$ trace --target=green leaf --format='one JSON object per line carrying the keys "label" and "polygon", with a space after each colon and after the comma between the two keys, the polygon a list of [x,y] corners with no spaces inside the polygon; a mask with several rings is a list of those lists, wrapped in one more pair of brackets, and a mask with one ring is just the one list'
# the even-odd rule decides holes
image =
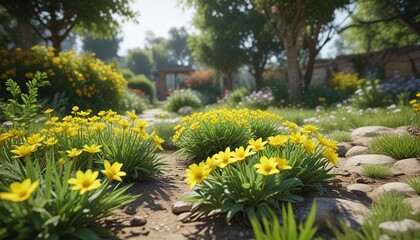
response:
{"label": "green leaf", "polygon": [[85,240],[101,240],[101,239],[96,233],[91,230],[87,228],[81,228],[83,229],[79,229],[71,233],[70,235],[77,237],[78,239]]}

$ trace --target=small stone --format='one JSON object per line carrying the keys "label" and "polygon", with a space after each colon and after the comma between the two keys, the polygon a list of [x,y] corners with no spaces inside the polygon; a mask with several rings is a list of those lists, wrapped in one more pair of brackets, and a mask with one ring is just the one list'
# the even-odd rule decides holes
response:
{"label": "small stone", "polygon": [[404,232],[420,230],[420,223],[414,220],[410,219],[405,219],[401,221],[392,221],[384,222],[379,225],[380,230],[384,233],[391,236],[395,236],[396,235]]}
{"label": "small stone", "polygon": [[136,208],[131,206],[127,206],[124,211],[124,213],[128,214],[129,215],[135,215],[136,213]]}
{"label": "small stone", "polygon": [[342,176],[347,177],[352,176],[350,175],[352,174],[347,171],[343,171],[341,174]]}
{"label": "small stone", "polygon": [[369,151],[368,147],[362,146],[355,146],[351,148],[346,152],[345,157],[350,157],[358,155],[368,154],[369,152]]}
{"label": "small stone", "polygon": [[348,143],[344,142],[337,144],[338,149],[337,152],[339,156],[340,157],[344,157],[349,149],[352,148],[352,145]]}
{"label": "small stone", "polygon": [[373,191],[373,187],[367,184],[363,184],[357,183],[356,184],[352,184],[347,186],[347,190],[357,195],[361,194],[365,194]]}
{"label": "small stone", "polygon": [[245,233],[242,231],[241,230],[238,234],[239,237],[241,238],[245,237]]}
{"label": "small stone", "polygon": [[179,214],[177,220],[182,222],[185,223],[189,221],[190,220],[191,212],[186,212]]}
{"label": "small stone", "polygon": [[178,114],[183,115],[183,116],[191,114],[194,110],[193,107],[189,106],[185,106],[181,107],[178,111]]}
{"label": "small stone", "polygon": [[130,222],[131,226],[142,226],[146,224],[147,223],[147,219],[145,217],[139,216],[134,216],[131,220]]}
{"label": "small stone", "polygon": [[172,213],[176,214],[177,215],[186,212],[190,212],[192,209],[193,204],[192,202],[182,201],[176,201],[172,206]]}
{"label": "small stone", "polygon": [[360,184],[367,183],[366,179],[361,177],[359,177],[354,180],[355,182]]}
{"label": "small stone", "polygon": [[386,192],[393,192],[402,194],[405,196],[417,196],[417,194],[413,188],[407,184],[402,182],[389,182],[391,183],[387,183],[379,187],[377,191],[377,195],[381,195]]}

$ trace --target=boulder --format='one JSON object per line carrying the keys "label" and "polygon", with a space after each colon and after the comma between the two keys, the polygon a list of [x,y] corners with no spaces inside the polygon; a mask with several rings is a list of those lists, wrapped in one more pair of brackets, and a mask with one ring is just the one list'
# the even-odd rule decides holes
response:
{"label": "boulder", "polygon": [[411,206],[413,216],[414,215],[420,215],[420,196],[414,196],[416,197],[405,198],[404,201]]}
{"label": "boulder", "polygon": [[390,133],[392,133],[393,129],[391,128],[380,126],[364,126],[366,127],[361,127],[356,129],[352,131],[351,135],[353,139],[359,138],[362,137],[374,137],[379,136],[383,134]]}
{"label": "boulder", "polygon": [[381,233],[384,233],[390,236],[395,236],[402,233],[410,231],[416,231],[420,230],[420,223],[414,220],[410,219],[403,219],[405,220],[397,221],[389,221],[381,223],[379,226]]}
{"label": "boulder", "polygon": [[404,175],[415,176],[420,175],[420,159],[412,158],[408,159],[406,159],[400,160],[395,163],[391,169],[391,172],[395,175],[406,174]]}
{"label": "boulder", "polygon": [[355,146],[351,148],[350,148],[345,155],[345,157],[350,157],[358,155],[363,155],[368,154],[369,150],[368,147],[364,146]]}
{"label": "boulder", "polygon": [[373,191],[373,187],[367,184],[355,183],[357,184],[352,184],[347,186],[347,191],[349,191],[357,195],[363,195]]}
{"label": "boulder", "polygon": [[401,182],[391,182],[380,186],[377,191],[377,196],[381,195],[386,192],[392,192],[396,193],[401,194],[408,197],[413,196],[417,196],[416,192],[415,191],[412,187],[405,183]]}
{"label": "boulder", "polygon": [[373,154],[367,154],[363,155],[360,155],[354,156],[348,159],[344,165],[344,170],[346,170],[352,173],[362,174],[363,165],[371,165],[373,164],[387,166],[391,168],[391,167],[398,161],[393,158],[385,155]]}

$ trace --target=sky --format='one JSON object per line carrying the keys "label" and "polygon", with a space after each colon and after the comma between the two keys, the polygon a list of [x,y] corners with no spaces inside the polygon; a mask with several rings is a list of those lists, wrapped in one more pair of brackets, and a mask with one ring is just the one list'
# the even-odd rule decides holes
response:
{"label": "sky", "polygon": [[140,13],[138,20],[138,24],[131,22],[125,22],[122,29],[123,35],[123,42],[120,44],[119,55],[124,56],[126,55],[128,49],[132,49],[137,47],[144,48],[145,32],[151,31],[158,37],[168,38],[168,30],[173,27],[179,28],[185,26],[189,31],[192,30],[191,23],[194,11],[190,9],[184,10],[178,6],[178,0],[135,0],[131,4],[132,8]]}
{"label": "sky", "polygon": [[[128,50],[138,47],[143,48],[147,31],[152,31],[156,37],[161,37],[168,38],[168,30],[173,27],[179,28],[185,26],[190,33],[194,30],[191,23],[194,13],[194,9],[182,9],[178,4],[178,0],[135,0],[131,4],[132,8],[140,13],[138,20],[139,23],[128,22],[124,23],[122,28],[123,36],[123,40],[120,44],[120,48],[118,54],[121,56],[126,56]],[[334,46],[335,37],[328,42],[320,52],[320,56],[324,58],[331,58],[335,57],[336,53]]]}

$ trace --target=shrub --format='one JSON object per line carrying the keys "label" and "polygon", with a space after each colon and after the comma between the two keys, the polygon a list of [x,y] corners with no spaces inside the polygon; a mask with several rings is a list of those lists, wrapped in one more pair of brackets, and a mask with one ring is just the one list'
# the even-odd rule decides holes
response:
{"label": "shrub", "polygon": [[234,89],[232,92],[228,92],[224,97],[225,102],[226,101],[228,105],[232,107],[236,107],[239,103],[243,101],[243,100],[250,92],[248,88],[244,87]]}
{"label": "shrub", "polygon": [[177,90],[179,91],[175,91],[168,97],[167,102],[165,107],[169,112],[173,112],[178,113],[179,109],[183,107],[188,106],[192,107],[193,109],[197,109],[203,106],[203,104],[197,93],[193,91],[189,90]]}
{"label": "shrub", "polygon": [[229,147],[235,148],[246,144],[250,138],[255,138],[266,137],[280,133],[279,128],[281,117],[261,110],[253,111],[247,109],[235,110],[219,109],[221,110],[212,110],[205,113],[201,112],[195,113],[182,119],[180,124],[175,127],[176,132],[173,138],[174,143],[180,148],[176,153],[182,156],[200,161]]}
{"label": "shrub", "polygon": [[335,103],[340,102],[346,98],[346,96],[332,87],[328,85],[322,84],[324,85],[310,85],[308,89],[302,96],[302,101],[304,106],[312,108],[321,105],[329,105]]}
{"label": "shrub", "polygon": [[420,157],[420,148],[418,147],[420,140],[420,138],[412,135],[407,134],[401,135],[391,134],[382,135],[374,138],[369,142],[369,149],[370,153],[378,154],[382,154],[390,156],[396,159],[402,159]]}
{"label": "shrub", "polygon": [[128,89],[125,94],[121,97],[118,109],[118,112],[133,111],[137,113],[141,113],[145,110],[148,109],[148,105],[147,100],[139,96],[130,89]]}
{"label": "shrub", "polygon": [[[12,51],[0,50],[1,61],[0,68],[0,78],[4,80],[12,78],[23,88],[28,79],[32,78],[35,72],[39,71],[48,73],[48,78],[51,84],[48,88],[40,89],[39,94],[40,98],[46,98],[48,99],[56,93],[64,93],[72,104],[77,105],[83,108],[90,108],[95,111],[103,109],[115,108],[121,95],[125,92],[127,83],[123,76],[113,69],[111,65],[107,65],[98,59],[94,58],[92,54],[78,56],[71,52],[60,52],[56,57],[52,48],[40,47],[35,46],[30,51],[23,51],[19,49]],[[7,97],[11,96],[5,91],[4,83],[0,83],[0,97]]]}
{"label": "shrub", "polygon": [[366,80],[364,79],[359,79],[357,73],[352,74],[343,72],[339,72],[332,75],[329,81],[329,84],[335,89],[347,95],[353,93],[357,88],[359,86]]}
{"label": "shrub", "polygon": [[218,96],[222,95],[220,89],[217,85],[216,79],[215,79],[213,70],[205,70],[203,71],[196,71],[190,74],[185,81],[185,85],[189,88],[198,92],[204,104],[215,103]]}
{"label": "shrub", "polygon": [[350,100],[353,106],[357,108],[362,109],[380,107],[390,106],[392,102],[387,93],[383,91],[380,84],[380,80],[376,79],[377,80],[369,80],[365,81],[362,85],[358,86],[358,88],[353,95]]}
{"label": "shrub", "polygon": [[264,142],[262,138],[256,139],[250,139],[247,145],[236,147],[228,147],[213,155],[208,156],[207,160],[198,164],[194,163],[187,169],[185,182],[189,184],[193,192],[181,199],[198,203],[193,212],[199,216],[216,209],[226,214],[226,219],[228,223],[236,213],[242,212],[246,213],[252,209],[258,209],[267,205],[271,208],[279,209],[279,203],[283,201],[303,201],[302,197],[295,194],[299,191],[324,190],[322,182],[334,176],[328,172],[333,168],[329,164],[337,165],[338,158],[335,142],[325,138],[317,133],[318,141],[311,140],[318,129],[312,125],[306,125],[299,129],[296,124],[286,121],[283,124],[291,129],[289,134],[271,136]]}
{"label": "shrub", "polygon": [[416,93],[420,88],[420,78],[410,77],[412,78],[406,78],[398,74],[395,74],[392,79],[389,80],[381,84],[381,86],[382,90],[388,93],[393,97],[394,103],[398,103],[398,96],[402,94],[408,95],[405,97],[409,99],[414,97]]}
{"label": "shrub", "polygon": [[[152,81],[150,80],[145,76],[141,74],[142,75],[137,75],[132,78],[128,79],[128,88],[132,89],[132,90],[140,96],[149,99],[150,103],[153,103],[156,96],[155,91],[155,87]],[[144,96],[141,96],[143,92]]]}
{"label": "shrub", "polygon": [[374,178],[385,179],[391,177],[392,175],[391,171],[389,167],[380,165],[373,164],[371,165],[364,165],[362,169],[362,174],[370,178]]}
{"label": "shrub", "polygon": [[286,82],[277,77],[270,74],[268,74],[264,73],[264,83],[263,81],[264,86],[269,88],[271,89],[274,100],[273,100],[275,105],[280,107],[284,107],[287,101],[288,97],[287,86]]}

